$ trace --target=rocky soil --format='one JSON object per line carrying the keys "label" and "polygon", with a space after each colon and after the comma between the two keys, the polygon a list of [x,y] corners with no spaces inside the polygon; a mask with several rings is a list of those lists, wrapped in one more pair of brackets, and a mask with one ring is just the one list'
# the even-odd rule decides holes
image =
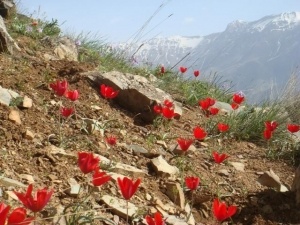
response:
{"label": "rocky soil", "polygon": [[[87,78],[81,73],[97,69],[97,64],[63,60],[45,60],[45,54],[54,55],[53,49],[45,43],[24,37],[20,37],[15,40],[22,50],[12,55],[0,54],[0,87],[15,91],[22,97],[26,96],[32,100],[32,105],[20,106],[19,98],[14,99],[9,106],[0,104],[0,135],[1,201],[16,207],[20,205],[12,191],[25,191],[28,184],[33,182],[35,188],[50,187],[55,193],[43,213],[39,215],[39,224],[51,224],[64,209],[70,214],[75,211],[71,204],[82,202],[76,214],[93,212],[97,215],[111,220],[118,224],[125,224],[124,208],[116,181],[116,177],[125,176],[142,179],[142,184],[131,200],[133,213],[131,220],[142,223],[144,216],[159,211],[167,218],[167,224],[186,223],[187,205],[191,206],[191,192],[181,188],[181,178],[189,175],[198,176],[201,180],[200,188],[194,194],[194,202],[189,224],[217,224],[211,210],[213,200],[218,196],[228,204],[238,206],[238,212],[227,224],[300,224],[300,212],[295,202],[295,194],[291,192],[281,192],[261,185],[256,180],[266,171],[273,170],[278,176],[286,187],[290,188],[293,180],[295,168],[290,161],[272,160],[266,156],[266,148],[255,144],[217,137],[210,138],[202,142],[196,140],[185,157],[184,165],[174,151],[177,137],[192,137],[192,131],[195,126],[205,124],[205,118],[198,107],[183,105],[182,117],[178,120],[172,120],[168,126],[148,124],[136,119],[136,115],[121,107],[113,100],[109,101],[101,97],[98,89],[93,87]],[[66,105],[70,104],[65,98],[59,99],[48,86],[51,81],[66,79],[70,84],[70,89],[78,89],[81,95],[76,103],[76,115],[67,120],[62,127],[63,138],[61,144],[58,140],[58,109],[60,104]],[[100,188],[95,188],[90,185],[91,177],[82,174],[77,165],[77,155],[79,151],[93,152],[101,157],[101,167],[111,173],[113,177],[111,181]],[[214,164],[211,154],[212,150],[222,150],[231,156],[222,165]],[[108,146],[104,138],[111,135],[117,136],[117,146]],[[96,129],[92,129],[89,123],[92,119],[97,124]],[[154,166],[153,160],[159,157],[158,168]],[[178,174],[173,174],[173,168],[181,170]],[[103,224],[108,222],[98,221],[94,224]],[[161,160],[165,160],[168,166],[163,165]],[[13,111],[17,117],[10,116]],[[88,192],[93,193],[86,198]],[[110,162],[104,161],[106,157]]]}

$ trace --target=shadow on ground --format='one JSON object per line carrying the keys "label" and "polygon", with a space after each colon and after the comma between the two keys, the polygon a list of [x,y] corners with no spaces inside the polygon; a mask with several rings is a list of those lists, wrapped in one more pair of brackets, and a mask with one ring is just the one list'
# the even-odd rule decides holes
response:
{"label": "shadow on ground", "polygon": [[247,198],[248,201],[243,205],[241,210],[239,214],[233,218],[234,223],[245,224],[271,224],[275,223],[288,224],[300,224],[300,206],[297,206],[295,200],[295,193],[291,192],[281,193],[275,191],[271,189],[268,189],[261,192],[253,194],[249,194]]}

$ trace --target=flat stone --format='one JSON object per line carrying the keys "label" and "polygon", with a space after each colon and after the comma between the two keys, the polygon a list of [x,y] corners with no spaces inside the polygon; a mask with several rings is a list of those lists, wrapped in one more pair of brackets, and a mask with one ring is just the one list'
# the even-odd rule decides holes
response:
{"label": "flat stone", "polygon": [[[127,215],[127,201],[108,195],[103,195],[101,199],[110,209],[112,212],[121,217],[125,219],[126,219]],[[131,221],[133,217],[137,212],[138,208],[133,204],[130,202],[128,202],[128,216]]]}
{"label": "flat stone", "polygon": [[179,173],[179,169],[175,166],[173,166],[169,165],[165,159],[161,156],[159,156],[157,157],[150,160],[152,161],[150,161],[153,167],[157,174],[164,177],[164,176],[168,177],[170,176],[174,176]]}
{"label": "flat stone", "polygon": [[245,165],[243,163],[237,162],[229,162],[229,164],[231,164],[237,171],[246,172],[244,171]]}
{"label": "flat stone", "polygon": [[281,182],[279,176],[274,173],[272,169],[270,169],[270,170],[263,173],[257,180],[261,185],[277,189],[277,191],[283,192],[287,192],[288,190]]}
{"label": "flat stone", "polygon": [[113,162],[107,158],[101,155],[97,154],[94,155],[100,159],[100,163],[110,167],[109,168],[110,172],[113,172],[118,174],[122,174],[126,176],[135,177],[144,177],[147,173],[147,171],[142,170],[130,165],[121,163],[117,163]]}
{"label": "flat stone", "polygon": [[69,192],[70,196],[75,197],[77,197],[79,194],[81,187],[79,183],[78,185],[78,183],[74,178],[70,178],[69,180],[68,178],[68,182],[70,186]]}
{"label": "flat stone", "polygon": [[176,182],[169,182],[167,183],[166,184],[166,192],[165,194],[177,205],[183,210],[185,207],[185,197],[182,189],[180,184]]}
{"label": "flat stone", "polygon": [[33,176],[28,174],[20,174],[19,177],[28,181],[28,183],[35,183]]}
{"label": "flat stone", "polygon": [[229,174],[228,170],[224,169],[221,169],[217,171],[218,174],[223,176],[227,176],[228,178]]}
{"label": "flat stone", "polygon": [[74,154],[70,154],[68,153],[62,148],[57,147],[53,145],[49,145],[51,146],[47,146],[45,149],[45,151],[51,154],[61,156],[66,156],[72,158],[77,158],[77,155]]}
{"label": "flat stone", "polygon": [[174,215],[169,215],[164,217],[166,217],[166,220],[165,220],[167,224],[172,225],[188,225],[188,223],[183,219],[179,218]]}
{"label": "flat stone", "polygon": [[111,167],[111,171],[118,173],[125,174],[126,176],[135,177],[144,177],[147,173],[147,172],[130,165],[125,164],[121,163],[117,163]]}
{"label": "flat stone", "polygon": [[195,225],[195,219],[192,213],[192,211],[190,205],[187,203],[185,206],[184,210],[186,213],[186,217],[188,221],[186,222],[190,225]]}
{"label": "flat stone", "polygon": [[2,176],[0,176],[0,182],[1,186],[10,187],[26,187],[26,185],[16,180],[12,179]]}
{"label": "flat stone", "polygon": [[134,154],[139,155],[137,154],[145,155],[145,156],[149,153],[148,150],[141,146],[134,144],[130,144],[132,145],[126,145],[126,148],[132,150]]}
{"label": "flat stone", "polygon": [[9,106],[12,100],[17,98],[20,97],[19,94],[11,90],[4,88],[0,86],[0,104],[2,104],[8,106]]}

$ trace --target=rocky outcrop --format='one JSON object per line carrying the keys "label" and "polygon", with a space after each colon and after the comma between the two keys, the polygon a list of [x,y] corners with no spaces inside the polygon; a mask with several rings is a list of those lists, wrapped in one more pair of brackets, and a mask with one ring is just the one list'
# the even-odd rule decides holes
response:
{"label": "rocky outcrop", "polygon": [[[153,106],[159,103],[161,103],[166,99],[173,101],[171,96],[162,90],[155,87],[144,77],[127,73],[123,73],[115,71],[109,72],[104,74],[97,71],[91,71],[81,74],[88,78],[97,88],[102,84],[104,84],[112,87],[115,89],[119,90],[119,93],[115,100],[119,105],[136,114],[135,118],[140,118],[146,122],[152,122],[157,114],[153,110]],[[175,119],[179,119],[182,114],[182,110],[178,103],[174,102],[175,107],[174,111],[176,115]]]}
{"label": "rocky outcrop", "polygon": [[6,19],[7,18],[12,15],[16,12],[16,8],[15,4],[13,0],[1,0],[0,3],[0,16]]}
{"label": "rocky outcrop", "polygon": [[296,192],[296,202],[299,206],[300,202],[300,165],[299,165],[295,172],[295,175],[291,189],[292,191]]}
{"label": "rocky outcrop", "polygon": [[21,50],[17,44],[9,34],[7,31],[6,26],[5,26],[3,18],[0,15],[0,52],[7,52],[11,54],[13,54],[13,50],[15,49],[19,51],[21,51]]}

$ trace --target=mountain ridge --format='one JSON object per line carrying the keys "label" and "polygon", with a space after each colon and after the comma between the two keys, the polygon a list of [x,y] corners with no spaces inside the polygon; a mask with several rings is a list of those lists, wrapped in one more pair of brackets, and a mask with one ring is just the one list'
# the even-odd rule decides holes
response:
{"label": "mountain ridge", "polygon": [[176,36],[166,38],[158,37],[148,40],[138,49],[141,43],[136,43],[129,46],[125,44],[122,47],[127,46],[127,55],[134,58],[138,65],[149,65],[151,66],[164,65],[165,67],[177,69],[175,65],[183,65],[189,68],[188,77],[192,76],[193,70],[198,69],[203,73],[207,75],[216,72],[226,80],[234,81],[236,89],[244,91],[248,95],[256,102],[264,98],[270,97],[270,90],[275,88],[279,93],[290,76],[293,72],[297,72],[297,68],[300,64],[300,41],[298,40],[300,36],[300,12],[291,12],[274,15],[270,15],[254,21],[248,22],[237,20],[230,23],[223,32],[215,33],[204,36],[198,36],[188,37]]}

